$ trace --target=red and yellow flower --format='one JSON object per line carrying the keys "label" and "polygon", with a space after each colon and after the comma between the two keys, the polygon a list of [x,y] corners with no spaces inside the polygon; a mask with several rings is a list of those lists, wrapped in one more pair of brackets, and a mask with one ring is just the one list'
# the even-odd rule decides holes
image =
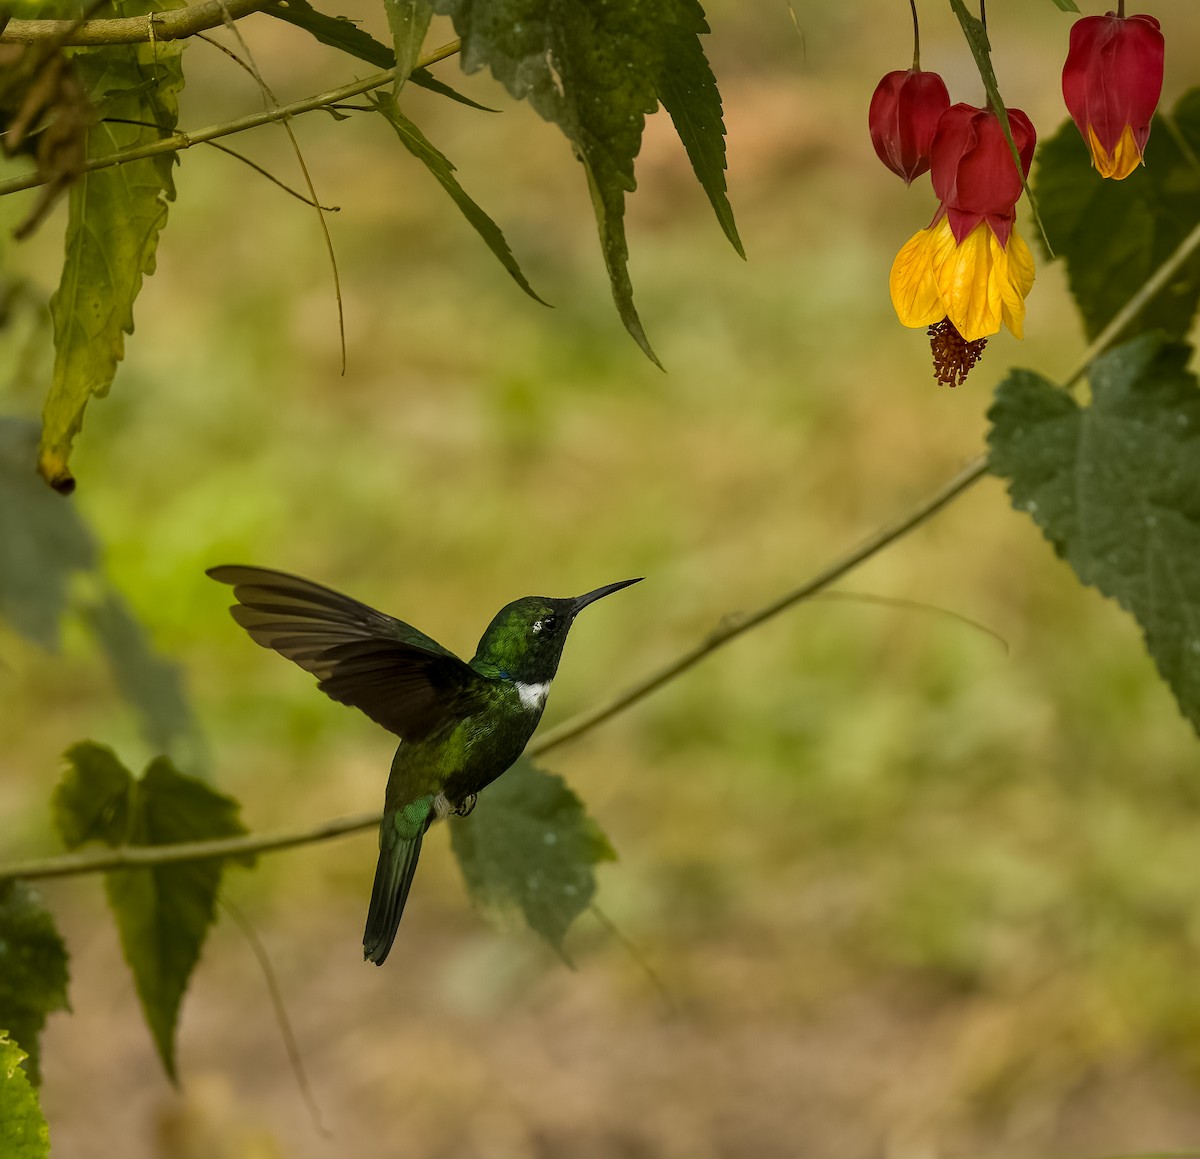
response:
{"label": "red and yellow flower", "polygon": [[[1018,337],[1023,336],[1024,303],[1035,278],[1033,255],[1014,227],[1016,204],[1023,186],[998,117],[992,110],[956,103],[941,116],[931,147],[931,177],[940,205],[930,226],[918,232],[902,247],[893,264],[889,281],[892,301],[902,325],[929,329],[937,379],[951,386],[960,385],[983,352],[988,337],[1005,325]],[[1025,174],[1029,170],[1037,134],[1024,112],[1009,109],[1009,125]]]}
{"label": "red and yellow flower", "polygon": [[1163,82],[1164,42],[1158,21],[1149,15],[1124,16],[1111,12],[1104,16],[1084,17],[1073,25],[1061,82],[1066,106],[1092,154],[1093,165],[1103,177],[1122,180],[1141,164]]}

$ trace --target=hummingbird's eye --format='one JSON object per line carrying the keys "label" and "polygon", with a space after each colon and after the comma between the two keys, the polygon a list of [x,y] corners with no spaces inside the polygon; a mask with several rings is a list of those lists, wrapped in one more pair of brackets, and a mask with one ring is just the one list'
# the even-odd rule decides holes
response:
{"label": "hummingbird's eye", "polygon": [[557,617],[553,615],[549,615],[533,623],[533,632],[538,633],[545,632],[552,633],[556,630],[557,624]]}

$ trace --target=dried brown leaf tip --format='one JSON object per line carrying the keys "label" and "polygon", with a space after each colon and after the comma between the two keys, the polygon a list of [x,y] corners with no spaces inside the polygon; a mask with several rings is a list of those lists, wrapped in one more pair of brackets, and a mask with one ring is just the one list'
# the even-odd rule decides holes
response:
{"label": "dried brown leaf tip", "polygon": [[33,157],[38,176],[44,184],[34,207],[14,233],[19,240],[29,236],[49,212],[56,200],[82,173],[86,156],[86,133],[92,116],[86,95],[68,58],[59,49],[33,45],[0,44],[0,147],[7,158],[22,154]]}

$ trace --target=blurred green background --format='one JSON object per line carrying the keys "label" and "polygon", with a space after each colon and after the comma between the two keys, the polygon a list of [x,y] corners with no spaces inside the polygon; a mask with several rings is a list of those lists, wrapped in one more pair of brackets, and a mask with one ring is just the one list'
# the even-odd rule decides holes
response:
{"label": "blurred green background", "polygon": [[[581,794],[621,855],[601,872],[601,903],[671,996],[588,914],[572,932],[573,974],[528,933],[492,931],[471,909],[442,832],[431,838],[395,950],[382,971],[361,964],[360,935],[375,854],[372,834],[266,856],[255,873],[229,872],[226,891],[253,920],[274,960],[329,1134],[314,1127],[297,1092],[252,953],[228,919],[214,930],[182,1011],[179,1094],[161,1076],[96,878],[44,885],[71,952],[73,1014],[52,1015],[43,1043],[44,1101],[58,1155],[246,1159],[352,1155],[505,1159],[1058,1157],[1183,1148],[1200,1140],[1199,760],[1196,739],[1154,673],[1132,621],[1076,581],[991,479],[841,585],[850,590],[926,602],[980,621],[1008,644],[945,616],[846,601],[816,600],[761,628],[631,711],[546,759]],[[274,830],[379,807],[390,738],[240,634],[205,566],[239,561],[298,571],[395,613],[465,654],[499,605],[527,591],[564,595],[639,573],[649,581],[579,621],[546,716],[559,722],[688,648],[728,615],[770,600],[926,495],[982,448],[991,389],[1012,364],[1063,376],[1084,347],[1060,269],[1040,266],[1023,344],[999,335],[966,385],[953,393],[933,384],[924,334],[897,326],[886,293],[891,256],[935,208],[924,178],[907,191],[873,156],[864,111],[877,77],[910,61],[906,4],[711,4],[709,50],[726,101],[731,193],[749,262],[726,245],[663,114],[649,122],[628,217],[636,300],[666,375],[644,360],[612,310],[581,171],[560,136],[490,82],[443,63],[438,73],[504,112],[492,117],[407,89],[406,107],[501,226],[548,311],[522,296],[381,118],[308,115],[294,124],[333,230],[346,306],[348,370],[342,377],[328,263],[314,213],[230,158],[198,146],[182,156],[178,196],[111,398],[92,404],[76,452],[77,506],[104,541],[108,570],[186,677],[216,783],[240,798],[249,827]],[[60,655],[45,654],[0,626],[0,795],[6,859],[58,850],[46,807],[66,745],[91,736],[139,767],[151,756],[86,633],[70,622]],[[1058,80],[1070,19],[1044,0],[1024,0],[990,12],[1001,88],[1049,136],[1063,118]],[[260,15],[240,25],[281,101],[309,95],[371,71]],[[260,107],[252,82],[207,44],[189,48],[182,127],[210,124]],[[48,331],[24,316],[5,333],[5,411],[37,414],[49,368]],[[926,3],[922,64],[943,72],[955,99],[979,100],[979,81],[948,13]],[[1165,104],[1196,82],[1200,27],[1193,0],[1159,0],[1168,46]],[[63,209],[7,261],[49,292],[60,264]],[[284,133],[275,127],[230,142],[298,185]],[[383,37],[382,12],[350,3],[338,7]]]}

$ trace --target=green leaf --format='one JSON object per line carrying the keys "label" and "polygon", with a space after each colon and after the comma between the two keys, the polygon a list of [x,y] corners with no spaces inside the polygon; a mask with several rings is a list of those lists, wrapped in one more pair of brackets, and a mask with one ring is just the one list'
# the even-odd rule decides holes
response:
{"label": "green leaf", "polygon": [[562,943],[570,925],[590,904],[595,891],[594,869],[598,862],[617,859],[609,841],[562,778],[539,770],[522,759],[481,795],[476,808],[467,818],[451,822],[452,845],[474,904],[499,921],[517,914],[570,964]]}
{"label": "green leaf", "polygon": [[1083,584],[1093,586],[1132,613],[1142,627],[1149,652],[1187,718],[1200,733],[1200,395],[1195,378],[1186,370],[1191,348],[1149,334],[1117,348],[1092,364],[1092,404],[1085,407],[1032,371],[1015,371],[1001,384],[990,412],[990,469],[1007,480],[1014,508],[1030,513],[1058,554],[1070,564]]}
{"label": "green leaf", "polygon": [[419,68],[413,70],[409,75],[409,82],[448,98],[467,107],[480,111],[491,113],[498,113],[497,109],[487,106],[467,97],[436,77],[425,68]]}
{"label": "green leaf", "polygon": [[109,748],[89,742],[83,742],[70,748],[65,755],[68,767],[52,794],[51,805],[54,820],[65,845],[71,850],[89,841],[102,841],[114,847],[131,840],[133,828],[130,817],[130,801],[133,777]]}
{"label": "green leaf", "polygon": [[6,1159],[46,1159],[50,1152],[49,1131],[35,1091],[21,1065],[27,1054],[0,1029],[0,1154]]}
{"label": "green leaf", "polygon": [[1045,235],[1045,228],[1041,220],[1039,205],[1024,173],[1019,153],[1011,132],[1007,109],[1000,93],[991,58],[991,47],[985,25],[967,10],[962,0],[950,0],[951,7],[960,24],[975,62],[991,107],[996,112],[1017,171],[1021,176],[1022,186],[1030,202],[1030,207],[1041,234]]}
{"label": "green leaf", "polygon": [[343,51],[380,69],[390,69],[396,64],[396,58],[392,49],[377,40],[347,17],[329,16],[315,9],[305,0],[278,0],[263,8],[263,12],[305,30],[320,42]]}
{"label": "green leaf", "polygon": [[[1065,261],[1069,286],[1081,312],[1088,338],[1095,337],[1127,302],[1132,291],[1147,280],[1200,220],[1200,95],[1200,90],[1192,90],[1181,99],[1170,118],[1156,117],[1148,153],[1149,164],[1120,181],[1101,179],[1091,166],[1088,149],[1070,119],[1039,151],[1035,182],[1047,234],[1055,253]],[[1200,255],[1193,255],[1167,286],[1154,296],[1122,332],[1124,339],[1153,328],[1181,337],[1189,332],[1200,298]]]}
{"label": "green leaf", "polygon": [[195,755],[203,748],[199,727],[187,699],[179,666],[156,653],[144,629],[119,593],[109,588],[97,600],[83,608],[83,617],[106,654],[119,690],[138,715],[143,737],[154,751],[172,753],[178,760],[185,754]]}
{"label": "green leaf", "polygon": [[58,645],[60,619],[66,608],[72,575],[95,567],[96,553],[93,541],[72,505],[48,491],[35,473],[38,425],[17,419],[0,419],[0,545],[0,613],[19,633],[50,650]]}
{"label": "green leaf", "polygon": [[1078,7],[1074,0],[1051,0],[1060,10],[1067,12],[1079,12]]}
{"label": "green leaf", "polygon": [[594,207],[602,249],[617,309],[628,331],[657,365],[633,302],[624,225],[625,195],[635,189],[634,160],[640,148],[646,115],[666,103],[722,224],[740,251],[724,192],[724,149],[719,97],[698,38],[708,28],[697,0],[610,0],[602,4],[546,3],[542,0],[434,0],[435,11],[450,15],[462,40],[462,66],[468,73],[487,66],[514,98],[527,100],[543,118],[559,126],[583,164]]}
{"label": "green leaf", "polygon": [[[261,9],[267,14],[308,31],[319,42],[338,49],[382,69],[395,67],[396,57],[392,49],[375,39],[346,17],[332,17],[318,11],[304,0],[279,0]],[[488,112],[496,111],[466,97],[435,77],[426,68],[412,70],[408,78],[411,82],[469,107]]]}
{"label": "green leaf", "polygon": [[37,893],[22,881],[0,882],[0,1027],[8,1031],[27,1053],[25,1069],[33,1086],[40,1083],[39,1049],[40,1035],[49,1012],[68,1008],[67,987],[68,975],[66,950],[49,911],[44,908]]}
{"label": "green leaf", "polygon": [[392,97],[384,93],[370,94],[368,98],[393,127],[405,148],[424,164],[447,192],[468,221],[521,288],[537,301],[546,304],[530,286],[511,251],[501,230],[483,210],[462,188],[454,176],[454,166],[428,140],[417,126],[402,113]]}
{"label": "green leaf", "polygon": [[392,36],[397,71],[392,95],[398,95],[408,77],[420,58],[420,53],[432,16],[429,0],[384,0],[384,6]]}
{"label": "green leaf", "polygon": [[657,93],[663,106],[668,112],[690,159],[694,172],[709,198],[720,225],[739,256],[746,258],[727,196],[725,130],[721,97],[699,38],[710,31],[699,4],[677,4],[679,19],[666,27],[663,45],[654,76]]}
{"label": "green leaf", "polygon": [[[110,749],[85,741],[67,752],[68,769],[53,797],[55,818],[64,841],[70,848],[94,838],[114,847],[124,844],[151,846],[243,835],[238,802],[175,770],[166,757],[153,760],[140,780],[135,780]],[[106,872],[106,891],[116,920],[124,954],[132,971],[142,1008],[167,1074],[175,1082],[174,1040],[180,1004],[213,918],[224,863],[218,859]]]}
{"label": "green leaf", "polygon": [[[133,306],[145,277],[153,273],[159,235],[167,220],[167,203],[175,197],[172,170],[177,154],[169,153],[83,174],[70,190],[65,259],[60,284],[50,302],[55,338],[55,362],[51,387],[45,404],[38,470],[55,489],[69,492],[75,484],[68,465],[71,446],[91,397],[107,394],[124,353],[124,334],[134,331]],[[112,45],[80,50],[72,56],[76,71],[101,115],[158,127],[99,120],[88,129],[88,157],[96,157],[156,140],[175,129],[182,80],[182,41],[141,45]],[[114,4],[114,16],[145,15],[145,3]],[[179,5],[154,3],[149,10],[162,11]]]}

